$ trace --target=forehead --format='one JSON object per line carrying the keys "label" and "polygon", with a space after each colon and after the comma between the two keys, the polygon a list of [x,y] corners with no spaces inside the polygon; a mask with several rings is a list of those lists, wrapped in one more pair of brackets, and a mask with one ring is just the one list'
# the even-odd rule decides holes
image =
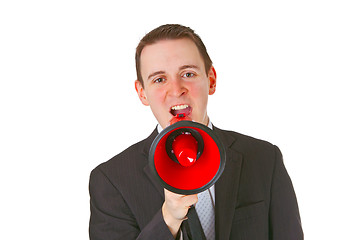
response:
{"label": "forehead", "polygon": [[150,45],[145,46],[141,54],[140,58],[141,72],[143,76],[153,71],[165,71],[165,72],[174,70],[184,65],[197,65],[201,68],[204,68],[204,62],[197,47],[193,41],[184,37],[183,39],[167,40],[162,40]]}

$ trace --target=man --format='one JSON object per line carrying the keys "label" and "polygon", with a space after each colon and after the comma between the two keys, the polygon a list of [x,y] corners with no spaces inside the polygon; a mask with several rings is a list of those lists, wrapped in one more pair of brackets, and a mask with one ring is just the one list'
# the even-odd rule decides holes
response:
{"label": "man", "polygon": [[[213,210],[216,239],[259,239],[290,240],[303,239],[301,224],[295,194],[289,177],[283,164],[280,150],[272,144],[233,132],[221,130],[211,125],[207,112],[208,96],[214,94],[216,89],[216,72],[201,40],[191,29],[180,25],[163,25],[148,33],[140,42],[136,51],[136,61],[137,77],[135,87],[140,100],[143,104],[150,107],[159,124],[148,138],[130,147],[107,162],[100,165],[92,171],[90,178],[91,214],[89,231],[91,239],[172,239],[177,238],[194,239],[187,218],[189,207],[198,203],[198,195],[179,195],[162,188],[152,175],[148,165],[149,147],[156,136],[162,129],[167,127],[174,116],[179,113],[184,113],[194,121],[210,127],[219,136],[226,148],[227,162],[223,173],[215,185],[215,198],[211,196],[214,203]],[[205,225],[201,223],[204,237]]]}

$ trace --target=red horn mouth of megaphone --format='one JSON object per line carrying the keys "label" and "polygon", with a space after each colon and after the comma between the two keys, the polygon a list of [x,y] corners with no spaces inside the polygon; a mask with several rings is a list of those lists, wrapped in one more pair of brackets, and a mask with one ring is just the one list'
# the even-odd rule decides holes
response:
{"label": "red horn mouth of megaphone", "polygon": [[215,132],[206,126],[196,122],[184,120],[179,120],[166,128],[157,135],[151,145],[149,153],[149,162],[150,168],[158,182],[166,189],[175,193],[187,195],[199,193],[211,187],[219,178],[224,170],[226,159],[224,147]]}

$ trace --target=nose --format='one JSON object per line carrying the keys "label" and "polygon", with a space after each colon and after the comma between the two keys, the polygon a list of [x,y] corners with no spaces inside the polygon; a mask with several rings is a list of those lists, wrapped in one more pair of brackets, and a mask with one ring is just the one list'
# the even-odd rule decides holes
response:
{"label": "nose", "polygon": [[187,89],[183,81],[182,80],[178,78],[175,78],[171,80],[171,84],[169,84],[168,94],[175,97],[179,97],[187,93]]}

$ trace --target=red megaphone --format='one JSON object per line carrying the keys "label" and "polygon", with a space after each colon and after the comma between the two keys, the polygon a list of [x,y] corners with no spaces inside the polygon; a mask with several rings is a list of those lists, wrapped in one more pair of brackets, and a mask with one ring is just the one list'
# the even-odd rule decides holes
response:
{"label": "red megaphone", "polygon": [[149,155],[149,162],[151,170],[163,187],[173,192],[186,195],[199,193],[211,187],[216,182],[223,172],[225,165],[225,151],[221,142],[214,132],[209,128],[201,124],[191,121],[184,115],[174,117],[171,121],[172,124],[159,133],[151,145]]}

